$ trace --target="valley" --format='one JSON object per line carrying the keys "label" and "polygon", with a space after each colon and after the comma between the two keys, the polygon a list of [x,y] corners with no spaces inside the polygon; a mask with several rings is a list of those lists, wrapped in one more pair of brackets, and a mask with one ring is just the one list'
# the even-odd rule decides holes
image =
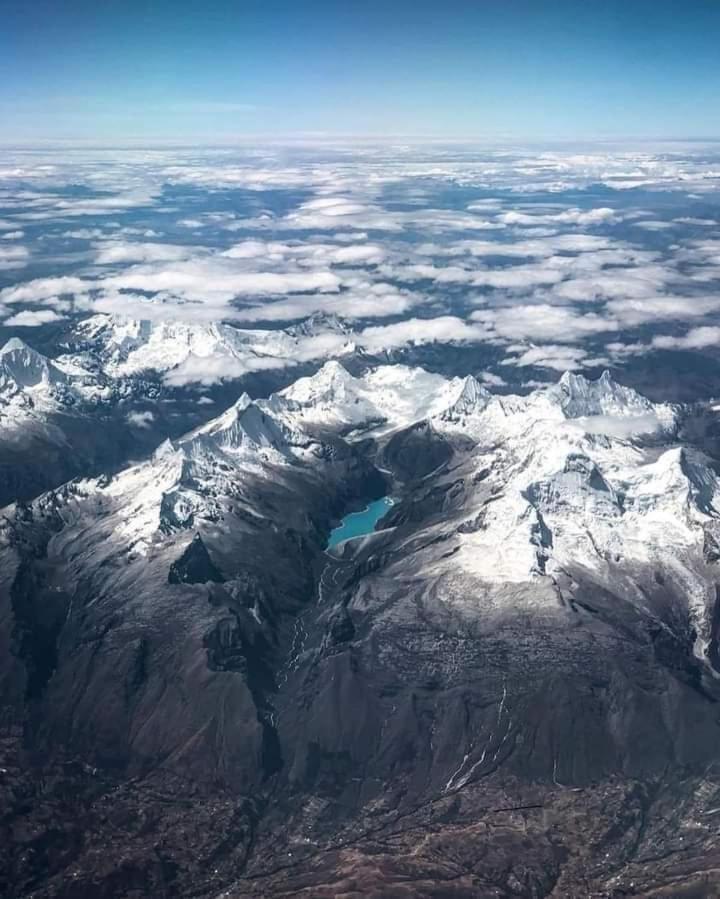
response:
{"label": "valley", "polygon": [[[712,459],[682,438],[683,409],[650,401],[605,375],[593,381],[573,374],[525,396],[494,395],[471,377],[450,379],[404,366],[375,366],[356,376],[333,360],[264,400],[243,395],[224,411],[111,476],[80,478],[3,510],[0,523],[0,574],[3,707],[0,788],[5,809],[4,888],[39,897],[87,895],[330,896],[358,887],[375,895],[619,895],[702,883],[720,864],[713,842],[713,818],[720,796],[714,749],[718,739],[715,588],[720,526],[720,487]],[[683,844],[657,855],[670,829]]]}

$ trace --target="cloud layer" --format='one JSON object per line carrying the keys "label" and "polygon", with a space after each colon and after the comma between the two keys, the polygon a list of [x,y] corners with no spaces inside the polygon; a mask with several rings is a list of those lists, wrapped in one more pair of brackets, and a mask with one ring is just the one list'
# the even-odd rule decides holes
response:
{"label": "cloud layer", "polygon": [[[370,145],[288,149],[275,147],[208,151],[72,151],[61,157],[54,153],[8,153],[0,170],[0,317],[7,328],[37,327],[100,313],[133,319],[204,324],[227,320],[244,327],[278,328],[323,312],[348,320],[356,346],[371,353],[436,344],[487,345],[497,368],[485,376],[502,380],[507,370],[584,368],[659,350],[714,351],[720,324],[720,227],[712,204],[720,184],[720,156],[704,146],[678,151],[622,148],[609,152],[495,150],[427,145],[401,148]],[[178,383],[239,375],[268,361],[199,362],[191,355],[172,376]],[[336,341],[325,336],[326,346],[295,346],[296,362],[338,352]]]}

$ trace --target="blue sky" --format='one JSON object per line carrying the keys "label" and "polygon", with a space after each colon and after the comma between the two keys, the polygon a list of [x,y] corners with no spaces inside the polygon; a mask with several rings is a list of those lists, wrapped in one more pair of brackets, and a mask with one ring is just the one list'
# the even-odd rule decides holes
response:
{"label": "blue sky", "polygon": [[396,135],[513,140],[720,137],[720,3],[710,0],[611,0],[584,2],[513,0],[447,0],[441,3],[412,0],[219,2],[215,0],[63,0],[5,0],[0,15],[0,115],[4,143],[61,139],[108,142],[144,140],[210,142],[269,135],[281,137],[301,134]]}

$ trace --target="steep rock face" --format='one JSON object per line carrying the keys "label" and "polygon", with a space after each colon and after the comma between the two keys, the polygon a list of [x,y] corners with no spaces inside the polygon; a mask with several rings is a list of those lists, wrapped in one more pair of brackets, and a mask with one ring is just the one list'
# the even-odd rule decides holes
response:
{"label": "steep rock face", "polygon": [[21,390],[25,388],[49,387],[62,383],[65,379],[63,373],[53,365],[43,356],[32,349],[19,338],[11,338],[0,350],[0,388],[3,392],[8,389]]}
{"label": "steep rock face", "polygon": [[[147,461],[109,478],[80,481],[5,513],[1,541],[5,569],[15,572],[4,600],[12,604],[3,620],[15,629],[10,665],[20,661],[26,670],[27,704],[16,709],[35,741],[50,740],[59,750],[74,751],[96,764],[143,772],[169,753],[177,770],[209,784],[218,778],[242,790],[262,780],[272,730],[267,697],[274,689],[274,671],[283,652],[294,613],[313,596],[312,564],[331,520],[339,508],[365,492],[374,472],[346,446],[322,446],[274,421],[245,397],[218,419],[173,444],[168,441]],[[225,728],[227,744],[211,749],[227,703],[235,703],[232,733]],[[195,696],[194,711],[186,715],[186,697]],[[198,534],[187,544],[190,528]],[[229,660],[244,659],[235,669]]]}
{"label": "steep rock face", "polygon": [[[139,381],[133,384],[112,382],[101,372],[94,372],[48,359],[15,337],[0,350],[0,507],[16,499],[29,500],[50,487],[55,487],[72,477],[114,468],[126,461],[128,456],[150,451],[157,441],[153,436],[157,426],[163,427],[163,421],[147,408],[158,398],[158,386]],[[133,426],[133,413],[137,413],[137,405],[141,409],[138,426]]]}
{"label": "steep rock face", "polygon": [[72,400],[71,392],[67,389],[67,377],[44,356],[34,350],[18,338],[11,338],[0,350],[0,409],[2,413],[2,429],[16,430],[32,419],[34,410],[51,411]]}
{"label": "steep rock face", "polygon": [[474,377],[468,376],[462,381],[459,392],[454,400],[441,414],[442,418],[449,421],[459,420],[468,415],[481,412],[491,399],[491,395],[486,389],[482,387]]}
{"label": "steep rock face", "polygon": [[391,469],[394,475],[402,481],[412,481],[429,475],[451,459],[453,452],[452,445],[427,422],[420,422],[401,431],[394,433],[383,447],[382,458],[383,465]]}
{"label": "steep rock face", "polygon": [[200,535],[196,534],[191,542],[176,562],[171,565],[168,575],[168,583],[175,584],[198,584],[212,582],[223,582],[223,576],[214,564]]}
{"label": "steep rock face", "polygon": [[[720,782],[714,773],[719,687],[712,670],[715,642],[706,650],[696,636],[713,616],[715,589],[699,603],[689,584],[715,584],[717,569],[703,565],[702,529],[716,524],[714,476],[704,460],[685,451],[634,448],[638,468],[651,468],[638,495],[624,498],[605,473],[607,454],[619,447],[603,441],[602,465],[580,452],[556,457],[547,480],[532,479],[521,501],[534,512],[518,542],[506,549],[501,491],[515,491],[517,470],[478,470],[486,452],[456,444],[452,468],[415,487],[408,503],[423,508],[418,516],[399,502],[388,527],[339,560],[324,581],[335,586],[315,615],[305,619],[304,652],[278,716],[288,786],[279,793],[298,791],[311,797],[302,810],[283,805],[262,823],[262,833],[285,836],[295,858],[282,873],[274,867],[269,851],[260,849],[233,895],[334,895],[362,876],[380,895],[400,883],[413,895],[462,895],[609,895],[614,890],[711,883],[719,849],[708,828],[689,838],[688,867],[666,861],[667,819],[685,829],[713,808],[691,794],[701,782],[703,795],[719,797]],[[662,514],[668,540],[655,546],[655,535],[632,524],[616,554],[585,568],[582,551],[558,563],[565,542],[594,520],[616,524],[639,503],[645,515]],[[678,546],[668,523],[673,514],[698,525],[688,543]],[[332,637],[339,615],[350,622],[345,643]],[[485,545],[466,542],[486,527],[492,534]],[[521,833],[533,838],[511,848]],[[462,852],[477,836],[476,852]],[[555,851],[543,843],[551,830]],[[575,824],[566,830],[570,804]],[[309,847],[294,842],[301,833]]]}
{"label": "steep rock face", "polygon": [[568,418],[577,418],[590,415],[635,415],[653,413],[656,407],[648,400],[633,390],[613,382],[609,372],[605,371],[597,381],[588,380],[584,376],[568,372],[562,376],[557,386],[550,389],[549,393],[557,400]]}

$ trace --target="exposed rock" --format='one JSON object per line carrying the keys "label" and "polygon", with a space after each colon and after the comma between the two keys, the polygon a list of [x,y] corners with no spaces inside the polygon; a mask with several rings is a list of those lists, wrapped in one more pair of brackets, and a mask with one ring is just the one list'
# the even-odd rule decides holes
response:
{"label": "exposed rock", "polygon": [[176,562],[171,565],[167,581],[172,584],[197,584],[211,582],[219,583],[224,580],[222,575],[212,561],[200,534],[196,534],[193,539]]}

